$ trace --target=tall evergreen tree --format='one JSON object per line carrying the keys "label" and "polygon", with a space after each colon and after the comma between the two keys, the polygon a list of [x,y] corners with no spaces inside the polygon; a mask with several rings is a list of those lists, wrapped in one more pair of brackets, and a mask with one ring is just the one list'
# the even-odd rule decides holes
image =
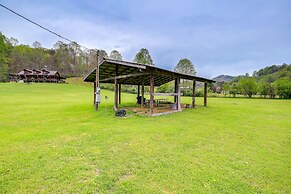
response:
{"label": "tall evergreen tree", "polygon": [[176,66],[174,70],[176,72],[177,72],[189,75],[196,75],[195,67],[194,65],[189,59],[185,58],[183,59],[181,59]]}
{"label": "tall evergreen tree", "polygon": [[152,59],[150,55],[148,50],[146,48],[142,48],[136,55],[133,61],[137,63],[139,63],[149,65],[154,66],[153,60]]}
{"label": "tall evergreen tree", "polygon": [[113,50],[110,54],[109,58],[112,59],[118,60],[122,60],[122,56],[117,50]]}

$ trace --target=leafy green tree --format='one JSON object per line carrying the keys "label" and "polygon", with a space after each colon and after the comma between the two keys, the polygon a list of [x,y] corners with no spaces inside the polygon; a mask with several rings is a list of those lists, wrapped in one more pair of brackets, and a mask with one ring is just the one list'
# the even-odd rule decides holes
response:
{"label": "leafy green tree", "polygon": [[176,66],[174,70],[176,72],[185,74],[190,75],[196,75],[195,67],[191,61],[189,59],[185,58],[183,59],[181,59]]}
{"label": "leafy green tree", "polygon": [[171,82],[164,84],[158,87],[157,91],[161,93],[168,93],[173,92],[174,89],[173,84],[174,83]]}
{"label": "leafy green tree", "polygon": [[8,61],[9,59],[7,54],[7,50],[8,50],[6,45],[5,42],[6,38],[0,31],[0,81],[7,81],[8,71]]}
{"label": "leafy green tree", "polygon": [[111,59],[118,60],[122,60],[122,56],[117,50],[113,50],[110,54],[109,58]]}
{"label": "leafy green tree", "polygon": [[225,82],[222,84],[223,93],[224,91],[224,96],[225,96],[230,93],[230,85]]}
{"label": "leafy green tree", "polygon": [[271,83],[269,87],[269,92],[270,98],[275,98],[276,94],[275,93],[275,89],[274,84]]}
{"label": "leafy green tree", "polygon": [[264,82],[260,82],[258,86],[258,93],[259,91],[261,98],[263,95],[265,99],[266,97],[266,96],[270,94],[270,83]]}
{"label": "leafy green tree", "polygon": [[103,58],[108,58],[108,55],[106,51],[102,49],[99,51],[99,55],[102,62]]}
{"label": "leafy green tree", "polygon": [[232,94],[235,99],[237,92],[238,94],[238,90],[237,83],[232,83],[231,87],[230,85],[230,91],[229,89],[230,94]]}
{"label": "leafy green tree", "polygon": [[256,79],[251,77],[244,77],[246,78],[241,78],[238,82],[238,86],[239,90],[242,94],[246,95],[250,98],[257,93],[257,86]]}
{"label": "leafy green tree", "polygon": [[12,37],[8,40],[10,44],[14,47],[18,45],[19,43],[19,41],[15,38]]}
{"label": "leafy green tree", "polygon": [[277,96],[278,94],[280,98],[291,98],[291,81],[287,79],[281,79],[277,80],[274,84],[275,84],[275,89]]}
{"label": "leafy green tree", "polygon": [[148,50],[146,48],[142,48],[136,55],[133,61],[137,63],[139,63],[149,65],[154,66],[153,60],[152,59],[150,55]]}
{"label": "leafy green tree", "polygon": [[36,48],[42,48],[42,46],[40,42],[36,41],[33,43],[33,47]]}

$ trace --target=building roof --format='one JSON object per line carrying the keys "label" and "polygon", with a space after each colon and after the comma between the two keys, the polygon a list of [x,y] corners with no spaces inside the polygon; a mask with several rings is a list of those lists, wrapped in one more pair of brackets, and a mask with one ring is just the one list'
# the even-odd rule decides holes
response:
{"label": "building roof", "polygon": [[53,75],[60,74],[56,71],[51,71],[44,69],[38,70],[40,69],[35,69],[31,70],[29,69],[25,69],[16,74],[19,75]]}
{"label": "building roof", "polygon": [[[99,65],[99,79],[100,83],[114,83],[115,76],[116,70],[116,66],[118,66],[118,84],[141,85],[144,79],[144,86],[150,86],[150,75],[153,74],[155,78],[155,86],[159,86],[174,80],[175,78],[179,78],[184,79],[210,83],[215,81],[208,79],[191,75],[188,75],[156,67],[148,65],[137,63],[132,62],[115,60],[106,58],[105,57]],[[86,76],[82,79],[86,82],[95,82],[96,76],[96,68],[95,68]]]}

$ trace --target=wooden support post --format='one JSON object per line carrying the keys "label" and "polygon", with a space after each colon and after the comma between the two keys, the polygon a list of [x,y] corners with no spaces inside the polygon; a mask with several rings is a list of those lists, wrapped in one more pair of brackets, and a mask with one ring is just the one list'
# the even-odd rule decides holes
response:
{"label": "wooden support post", "polygon": [[121,84],[119,84],[119,90],[118,88],[119,96],[118,94],[119,99],[118,100],[119,104],[121,104]]}
{"label": "wooden support post", "polygon": [[95,93],[94,97],[95,105],[95,111],[99,110],[98,109],[98,105],[99,105],[96,101],[97,95],[96,91],[97,93],[97,88],[99,88],[99,58],[100,58],[99,54],[100,54],[99,50],[97,50],[97,54],[96,59],[97,63],[96,68],[96,76],[95,83],[97,83],[93,86],[95,86],[95,91],[94,89]]}
{"label": "wooden support post", "polygon": [[207,84],[205,81],[204,86],[204,106],[207,106]]}
{"label": "wooden support post", "polygon": [[[118,79],[116,78],[114,81],[114,110],[117,111],[118,109]],[[116,65],[115,68],[115,76],[117,77],[118,75],[118,65]]]}
{"label": "wooden support post", "polygon": [[181,109],[181,98],[180,83],[180,78],[176,78],[177,82],[177,110],[180,111]]}
{"label": "wooden support post", "polygon": [[141,96],[140,95],[140,85],[138,85],[138,90],[137,97]]}
{"label": "wooden support post", "polygon": [[144,76],[142,79],[142,83],[141,94],[141,107],[144,107]]}
{"label": "wooden support post", "polygon": [[95,107],[96,99],[95,101],[96,97],[96,82],[94,82],[94,93],[93,104]]}
{"label": "wooden support post", "polygon": [[193,84],[192,95],[192,108],[195,108],[195,94],[196,82],[197,81],[193,80]]}
{"label": "wooden support post", "polygon": [[[174,87],[174,93],[177,93],[177,78],[175,78]],[[174,96],[174,103],[177,103],[177,96]]]}
{"label": "wooden support post", "polygon": [[151,117],[153,115],[154,103],[154,76],[155,75],[151,74],[150,79],[150,113]]}

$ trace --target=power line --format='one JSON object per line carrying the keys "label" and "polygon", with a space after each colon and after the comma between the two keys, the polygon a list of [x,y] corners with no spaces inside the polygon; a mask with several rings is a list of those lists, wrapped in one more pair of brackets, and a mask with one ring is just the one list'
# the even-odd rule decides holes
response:
{"label": "power line", "polygon": [[[6,9],[16,15],[22,18],[35,25],[49,32],[54,35],[59,37],[60,38],[65,40],[71,43],[76,43],[76,42],[69,39],[51,30],[50,30],[47,28],[35,22],[20,14],[7,7],[0,3],[0,6]],[[84,48],[90,50],[90,49],[77,43],[78,46],[79,44],[79,46]]]}

